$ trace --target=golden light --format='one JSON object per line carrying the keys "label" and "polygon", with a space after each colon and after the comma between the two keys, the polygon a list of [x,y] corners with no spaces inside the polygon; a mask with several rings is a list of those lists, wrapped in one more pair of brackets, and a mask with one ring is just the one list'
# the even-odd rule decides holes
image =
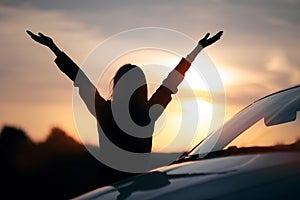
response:
{"label": "golden light", "polygon": [[223,67],[217,67],[218,70],[221,78],[224,85],[224,86],[232,84],[236,82],[237,81],[236,77],[232,72],[227,69],[226,69]]}

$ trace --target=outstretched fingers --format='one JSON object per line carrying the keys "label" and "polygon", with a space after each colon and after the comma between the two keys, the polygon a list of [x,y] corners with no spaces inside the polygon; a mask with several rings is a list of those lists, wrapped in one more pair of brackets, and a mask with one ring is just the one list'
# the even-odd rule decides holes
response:
{"label": "outstretched fingers", "polygon": [[217,34],[212,37],[213,38],[219,39],[223,34],[223,31],[219,31]]}
{"label": "outstretched fingers", "polygon": [[40,32],[39,31],[37,35],[28,30],[25,31],[30,35],[32,39],[41,44],[45,45],[49,47],[51,45],[53,45],[53,41],[52,38],[51,38],[47,36],[46,36]]}
{"label": "outstretched fingers", "polygon": [[215,35],[209,39],[208,38],[209,43],[213,43],[220,39],[223,33],[223,31],[218,32],[216,35]]}
{"label": "outstretched fingers", "polygon": [[203,39],[208,39],[208,38],[210,35],[210,33],[207,33]]}
{"label": "outstretched fingers", "polygon": [[26,31],[30,36],[34,35],[30,30],[26,30]]}
{"label": "outstretched fingers", "polygon": [[43,33],[39,32],[38,35],[42,37],[46,37]]}
{"label": "outstretched fingers", "polygon": [[34,40],[38,42],[39,42],[40,37],[37,35],[28,30],[26,30],[27,34],[29,34],[30,37]]}
{"label": "outstretched fingers", "polygon": [[34,39],[38,38],[40,36],[38,36],[30,31],[28,30],[25,31]]}

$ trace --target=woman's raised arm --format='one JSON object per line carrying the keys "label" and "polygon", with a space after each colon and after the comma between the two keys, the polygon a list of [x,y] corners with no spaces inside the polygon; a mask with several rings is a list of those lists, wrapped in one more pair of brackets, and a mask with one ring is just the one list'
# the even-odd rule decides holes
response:
{"label": "woman's raised arm", "polygon": [[[218,33],[213,36],[214,37],[209,38],[210,34],[211,33],[207,33],[201,40],[200,39],[196,47],[186,56],[185,60],[189,62],[190,63],[192,63],[197,56],[201,51],[202,49],[207,47],[213,44],[218,41],[221,37],[223,33],[223,31],[219,31]],[[189,69],[190,65],[177,65],[175,69],[183,75],[184,75],[187,70]]]}
{"label": "woman's raised arm", "polygon": [[95,108],[96,104],[98,109],[104,106],[106,101],[100,95],[97,89],[84,73],[77,65],[72,59],[59,49],[53,41],[53,39],[41,33],[35,34],[28,30],[26,31],[33,40],[45,46],[50,48],[53,53],[57,56],[55,62],[60,70],[66,74],[74,83],[74,86],[79,88],[79,93],[81,97],[85,103],[90,113],[96,117],[96,112]]}
{"label": "woman's raised arm", "polygon": [[160,105],[160,108],[157,108],[157,110],[153,115],[155,120],[161,115],[164,109],[168,105],[172,98],[171,95],[177,92],[177,88],[179,84],[183,81],[186,71],[190,68],[191,64],[203,48],[204,48],[211,45],[217,41],[219,40],[223,33],[223,31],[219,31],[217,34],[210,38],[209,37],[210,34],[208,33],[200,40],[199,41],[197,45],[186,57],[187,58],[182,58],[178,65],[175,68],[175,69],[170,72],[166,79],[164,79],[163,83],[155,92],[151,97],[149,101],[149,105],[150,107],[156,104],[156,105]]}

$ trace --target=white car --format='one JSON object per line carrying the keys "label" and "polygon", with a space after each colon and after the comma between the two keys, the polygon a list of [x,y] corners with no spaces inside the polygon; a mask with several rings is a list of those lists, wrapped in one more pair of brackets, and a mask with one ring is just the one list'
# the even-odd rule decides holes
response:
{"label": "white car", "polygon": [[131,200],[162,199],[167,200],[186,199],[244,199],[300,199],[300,141],[300,119],[298,115],[300,108],[300,85],[298,85],[269,95],[256,101],[238,113],[221,127],[213,132],[190,152],[168,166],[162,167],[141,175],[135,176],[95,190],[79,196],[74,199],[90,199],[109,200],[113,199],[124,200]]}

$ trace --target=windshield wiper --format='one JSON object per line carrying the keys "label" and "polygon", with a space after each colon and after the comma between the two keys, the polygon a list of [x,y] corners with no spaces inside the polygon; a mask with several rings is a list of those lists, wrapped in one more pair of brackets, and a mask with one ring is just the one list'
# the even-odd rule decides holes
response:
{"label": "windshield wiper", "polygon": [[239,148],[235,146],[231,146],[226,149],[207,153],[208,154],[197,154],[191,155],[187,154],[174,162],[177,163],[198,160],[222,157],[233,155],[239,155],[256,154],[278,152],[299,152],[300,150],[300,141],[295,142],[295,143],[287,145],[264,146],[260,147],[261,146],[245,147],[241,147]]}
{"label": "windshield wiper", "polygon": [[196,145],[191,149],[187,152],[185,152],[180,156],[172,163],[170,164],[177,163],[185,161],[195,160],[196,158],[196,160],[200,157],[196,155],[188,155],[203,143],[202,142],[208,137],[208,136],[205,138]]}
{"label": "windshield wiper", "polygon": [[199,155],[195,154],[193,155],[189,155],[185,153],[184,154],[172,163],[170,164],[174,164],[183,162],[194,161],[199,159]]}
{"label": "windshield wiper", "polygon": [[210,152],[206,154],[196,154],[190,155],[187,153],[185,153],[175,161],[172,164],[184,162],[199,160],[208,159],[212,158],[223,157],[235,154],[238,149],[236,146],[234,146],[227,148],[228,149],[218,151]]}

